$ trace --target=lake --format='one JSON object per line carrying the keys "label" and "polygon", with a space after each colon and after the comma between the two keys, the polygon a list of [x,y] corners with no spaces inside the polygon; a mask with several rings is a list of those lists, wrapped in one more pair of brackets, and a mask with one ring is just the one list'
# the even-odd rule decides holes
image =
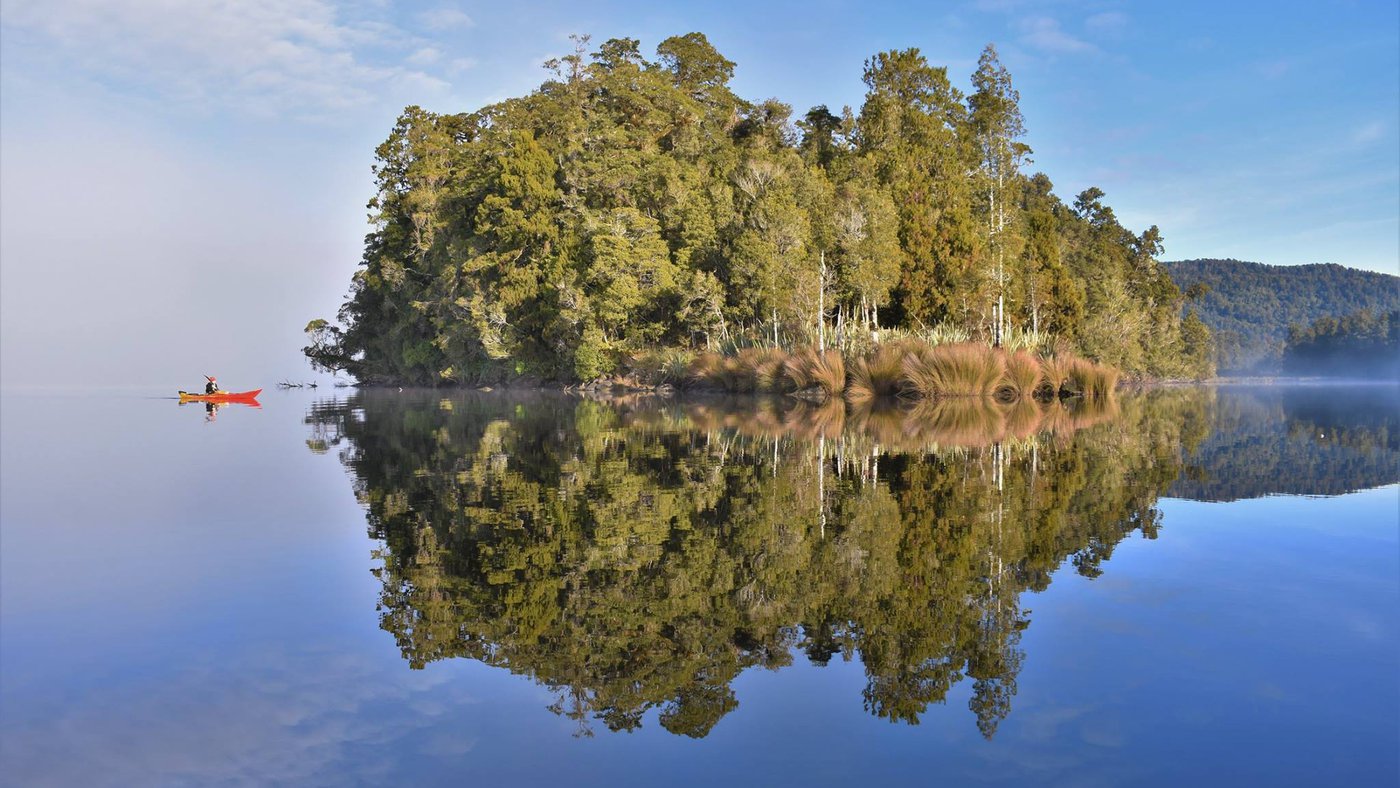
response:
{"label": "lake", "polygon": [[602,400],[547,393],[364,390],[266,391],[261,407],[184,405],[144,392],[5,392],[0,408],[0,763],[5,783],[26,785],[311,784],[825,785],[830,784],[1393,784],[1400,772],[1400,414],[1394,385],[1129,389],[1102,405],[952,403],[848,408],[787,400],[635,397]]}

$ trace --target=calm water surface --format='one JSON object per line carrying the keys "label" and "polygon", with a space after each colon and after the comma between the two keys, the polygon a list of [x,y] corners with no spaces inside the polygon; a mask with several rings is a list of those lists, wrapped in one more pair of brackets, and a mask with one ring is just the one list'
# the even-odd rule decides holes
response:
{"label": "calm water surface", "polygon": [[1400,776],[1400,429],[1396,387],[1155,389],[1092,408],[974,405],[846,410],[779,401],[584,400],[560,395],[421,392],[267,392],[262,408],[185,406],[141,393],[3,393],[0,425],[0,780],[21,785],[306,784],[970,784],[1394,784]]}

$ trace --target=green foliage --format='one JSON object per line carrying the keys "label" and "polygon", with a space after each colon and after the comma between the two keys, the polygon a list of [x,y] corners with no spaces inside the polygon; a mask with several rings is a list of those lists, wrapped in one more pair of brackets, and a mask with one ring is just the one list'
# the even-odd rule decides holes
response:
{"label": "green foliage", "polygon": [[1071,210],[1054,195],[1047,177],[1021,173],[1029,150],[1012,78],[989,45],[966,94],[916,49],[880,52],[864,63],[866,94],[858,111],[814,107],[795,121],[792,108],[775,99],[751,103],[731,93],[734,66],[699,32],[663,40],[649,61],[635,39],[610,39],[592,50],[588,37],[576,36],[574,52],[545,64],[550,77],[532,93],[463,114],[438,114],[408,106],[376,153],[376,195],[370,203],[372,230],[336,327],[325,321],[308,326],[307,356],[320,368],[348,371],[364,383],[472,384],[518,377],[571,381],[616,373],[634,354],[655,347],[715,350],[763,345],[792,349],[832,342],[847,353],[876,346],[887,327],[916,332],[930,325],[950,337],[1040,351],[1057,341],[1136,376],[1204,375],[1202,325],[1183,326],[1181,293],[1153,260],[1161,249],[1156,227],[1136,235],[1119,225],[1097,189],[1084,192]]}
{"label": "green foliage", "polygon": [[1195,296],[1190,305],[1215,339],[1215,361],[1222,372],[1278,372],[1281,368],[1290,326],[1307,326],[1320,318],[1338,318],[1365,310],[1377,315],[1400,309],[1400,278],[1393,275],[1353,269],[1334,264],[1277,266],[1234,260],[1202,259],[1163,263],[1177,284]]}
{"label": "green foliage", "polygon": [[1293,374],[1392,378],[1400,380],[1400,310],[1377,314],[1363,310],[1340,318],[1323,317],[1306,326],[1290,326],[1283,357],[1283,368]]}

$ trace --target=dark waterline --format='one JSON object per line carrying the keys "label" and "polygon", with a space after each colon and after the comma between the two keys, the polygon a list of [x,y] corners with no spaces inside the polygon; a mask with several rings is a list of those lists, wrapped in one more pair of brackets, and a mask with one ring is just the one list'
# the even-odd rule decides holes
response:
{"label": "dark waterline", "polygon": [[265,392],[262,408],[182,406],[133,393],[52,398],[7,391],[0,409],[0,769],[13,784],[368,783],[772,784],[896,783],[1285,784],[1387,783],[1400,769],[1400,419],[1394,387],[1230,387],[1129,392],[1108,408],[1024,409],[957,404],[922,410],[819,408],[788,401],[593,401],[559,395],[420,392]]}

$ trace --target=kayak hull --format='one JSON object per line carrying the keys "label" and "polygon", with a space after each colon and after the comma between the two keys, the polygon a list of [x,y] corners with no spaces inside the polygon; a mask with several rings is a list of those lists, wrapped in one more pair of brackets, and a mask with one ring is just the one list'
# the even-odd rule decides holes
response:
{"label": "kayak hull", "polygon": [[257,389],[252,391],[242,392],[230,392],[220,391],[213,394],[208,394],[180,391],[179,396],[181,402],[254,402],[263,389]]}

